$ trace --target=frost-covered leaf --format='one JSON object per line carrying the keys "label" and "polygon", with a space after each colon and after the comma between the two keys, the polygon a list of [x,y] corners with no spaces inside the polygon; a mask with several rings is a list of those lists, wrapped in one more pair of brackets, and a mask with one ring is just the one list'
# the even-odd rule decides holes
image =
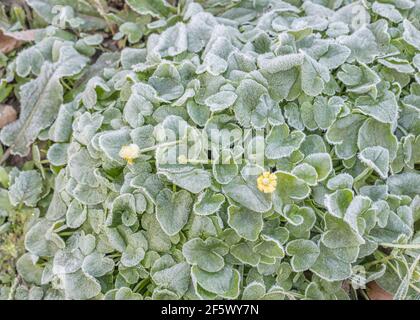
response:
{"label": "frost-covered leaf", "polygon": [[268,196],[264,194],[257,189],[256,178],[255,176],[255,182],[247,181],[240,177],[235,177],[231,182],[226,185],[223,185],[222,189],[226,196],[227,196],[236,202],[242,205],[246,208],[258,212],[264,212],[268,211],[271,207],[271,203],[269,200]]}
{"label": "frost-covered leaf", "polygon": [[240,236],[247,240],[254,241],[258,238],[263,226],[262,214],[251,210],[234,206],[230,206],[228,210],[228,222],[229,226],[237,232],[239,236]]}
{"label": "frost-covered leaf", "polygon": [[210,292],[218,295],[222,297],[234,299],[239,295],[240,276],[238,271],[229,266],[225,266],[222,270],[212,273],[204,271],[193,265],[191,272],[193,280],[198,284],[204,289]]}
{"label": "frost-covered leaf", "polygon": [[206,190],[198,196],[197,200],[194,204],[193,208],[194,212],[195,213],[199,215],[210,215],[218,211],[225,200],[224,194],[214,193],[209,190]]}
{"label": "frost-covered leaf", "polygon": [[389,159],[391,160],[395,159],[397,151],[397,139],[392,132],[391,125],[382,123],[377,121],[373,119],[368,119],[361,127],[359,131],[358,137],[357,144],[360,150],[370,147],[380,146],[388,150],[389,154]]}
{"label": "frost-covered leaf", "polygon": [[229,249],[227,245],[222,241],[218,239],[214,238],[208,238],[204,241],[199,238],[195,238],[190,240],[183,245],[182,251],[185,258],[189,264],[198,266],[201,269],[208,272],[216,272],[220,270],[224,267],[224,261],[223,256],[227,254]]}
{"label": "frost-covered leaf", "polygon": [[420,32],[409,20],[405,19],[403,22],[404,31],[403,33],[403,37],[406,42],[411,45],[418,50],[420,50]]}
{"label": "frost-covered leaf", "polygon": [[156,216],[161,226],[165,233],[171,236],[176,234],[184,227],[188,220],[192,207],[192,203],[193,201],[191,196],[188,192],[184,190],[174,193],[167,189],[163,189],[158,195],[156,201]]}
{"label": "frost-covered leaf", "polygon": [[63,100],[63,89],[59,79],[78,74],[84,67],[89,59],[79,54],[75,49],[70,46],[62,46],[58,61],[54,63],[47,62],[43,64],[40,74],[37,78],[29,82],[21,87],[21,112],[18,120],[3,128],[0,134],[1,141],[6,145],[10,146],[13,154],[17,154],[21,156],[26,156],[29,152],[29,146],[37,137],[42,130],[50,126],[57,115],[60,106]]}
{"label": "frost-covered leaf", "polygon": [[41,176],[38,172],[34,170],[28,171],[22,171],[15,177],[13,182],[10,187],[9,192],[10,203],[14,206],[17,206],[21,204],[24,204],[31,207],[34,207],[40,199],[41,194],[43,189]]}
{"label": "frost-covered leaf", "polygon": [[319,248],[313,241],[300,239],[298,240],[294,240],[288,243],[287,248],[286,246],[286,251],[288,255],[292,256],[291,263],[292,268],[296,272],[301,272],[306,270],[310,268],[315,262],[318,257],[319,253]]}
{"label": "frost-covered leaf", "polygon": [[171,13],[171,9],[170,5],[165,1],[167,0],[127,0],[127,4],[135,11],[140,14],[145,15],[151,15],[155,17],[164,17]]}
{"label": "frost-covered leaf", "polygon": [[352,157],[356,154],[357,150],[357,139],[360,127],[363,125],[365,118],[364,116],[356,114],[351,114],[345,117],[340,118],[333,123],[331,127],[327,130],[326,137],[330,143],[334,144],[336,152],[339,157],[343,159],[348,159]]}
{"label": "frost-covered leaf", "polygon": [[267,146],[265,152],[267,158],[272,159],[277,159],[289,156],[293,151],[298,149],[305,137],[304,133],[300,131],[294,131],[290,132],[289,128],[285,123],[279,126],[273,127],[266,139]]}
{"label": "frost-covered leaf", "polygon": [[380,146],[373,147],[369,147],[361,151],[359,155],[360,160],[368,166],[376,171],[381,177],[385,179],[387,177],[389,168],[389,154],[388,150]]}
{"label": "frost-covered leaf", "polygon": [[84,273],[84,272],[80,270],[74,273],[64,274],[62,278],[64,289],[66,296],[70,299],[81,300],[90,299],[94,297],[100,293],[101,288],[99,282],[94,278]]}

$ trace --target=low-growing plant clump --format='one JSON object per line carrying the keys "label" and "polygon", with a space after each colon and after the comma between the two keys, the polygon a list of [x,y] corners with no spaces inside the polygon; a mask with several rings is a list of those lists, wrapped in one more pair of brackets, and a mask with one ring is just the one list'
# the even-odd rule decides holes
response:
{"label": "low-growing plant clump", "polygon": [[[19,118],[0,129],[0,140],[4,147],[0,177],[0,264],[0,297],[10,299],[374,299],[369,286],[381,288],[395,299],[418,299],[420,291],[420,43],[420,0],[349,1],[345,0],[204,0],[200,1],[130,0],[123,1],[53,0],[26,0],[25,9],[0,7],[4,22],[0,22],[3,38],[13,41],[14,49],[1,56],[0,102],[19,105]],[[13,247],[13,237],[24,239],[24,247]],[[9,269],[16,260],[16,271]]]}

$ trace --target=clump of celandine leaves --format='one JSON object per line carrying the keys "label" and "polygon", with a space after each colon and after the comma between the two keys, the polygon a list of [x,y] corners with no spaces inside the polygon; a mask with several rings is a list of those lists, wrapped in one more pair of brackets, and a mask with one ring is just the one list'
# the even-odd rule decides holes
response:
{"label": "clump of celandine leaves", "polygon": [[[0,223],[8,223],[8,212],[23,211],[32,216],[25,230],[25,252],[17,262],[18,277],[4,292],[9,298],[82,299],[349,299],[368,298],[367,285],[374,282],[397,299],[416,299],[420,292],[420,223],[420,0],[347,1],[251,0],[180,1],[176,6],[161,0],[127,0],[124,10],[78,6],[80,1],[27,0],[28,5],[49,25],[39,31],[35,44],[20,51],[8,64],[6,83],[19,83],[20,118],[1,130],[0,139],[12,155],[27,156],[34,142],[44,141],[45,149],[32,148],[33,166],[21,170],[9,167],[8,191],[2,189]],[[103,31],[112,31],[119,47],[108,49]]]}

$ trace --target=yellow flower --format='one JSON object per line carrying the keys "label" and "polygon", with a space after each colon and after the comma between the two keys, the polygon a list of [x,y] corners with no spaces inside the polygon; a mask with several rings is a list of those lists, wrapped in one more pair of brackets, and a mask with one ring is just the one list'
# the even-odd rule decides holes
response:
{"label": "yellow flower", "polygon": [[178,162],[181,164],[187,164],[188,162],[188,160],[186,156],[185,155],[181,155],[179,156],[178,157]]}
{"label": "yellow flower", "polygon": [[276,175],[267,171],[268,172],[264,172],[258,177],[257,181],[257,185],[259,190],[265,193],[271,193],[275,191],[277,184],[277,179]]}
{"label": "yellow flower", "polygon": [[133,164],[133,160],[139,157],[140,155],[140,148],[135,144],[132,144],[123,146],[122,147],[119,152],[119,156],[125,160],[126,160],[128,164]]}

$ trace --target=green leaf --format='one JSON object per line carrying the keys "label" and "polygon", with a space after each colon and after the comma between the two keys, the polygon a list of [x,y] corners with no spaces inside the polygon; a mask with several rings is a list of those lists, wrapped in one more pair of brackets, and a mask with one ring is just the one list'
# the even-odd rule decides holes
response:
{"label": "green leaf", "polygon": [[276,171],[275,174],[277,178],[277,187],[274,193],[276,200],[274,200],[276,210],[281,211],[281,206],[287,204],[292,203],[296,200],[302,200],[306,198],[310,193],[310,189],[308,185],[302,180],[298,178],[294,175],[283,171]]}
{"label": "green leaf", "polygon": [[234,206],[230,206],[228,210],[228,222],[229,226],[237,232],[239,236],[247,240],[253,241],[257,240],[263,226],[262,214],[248,209]]}
{"label": "green leaf", "polygon": [[210,215],[218,211],[225,200],[225,198],[222,194],[218,193],[214,193],[211,191],[207,189],[207,190],[199,194],[197,200],[194,204],[193,208],[194,212],[195,213],[199,215]]}
{"label": "green leaf", "polygon": [[403,18],[399,11],[391,4],[377,2],[375,1],[372,6],[372,11],[381,16],[388,19],[392,22],[397,23],[399,23]]}
{"label": "green leaf", "polygon": [[323,65],[319,63],[311,57],[309,55],[305,55],[304,61],[301,67],[301,75],[302,89],[307,95],[312,96],[317,96],[323,91],[325,83],[329,81],[330,77],[328,69]]}
{"label": "green leaf", "polygon": [[387,181],[388,189],[389,187],[389,192],[394,194],[401,195],[406,195],[413,198],[420,193],[420,174],[413,172],[406,172],[408,173],[403,173],[390,176]]}
{"label": "green leaf", "polygon": [[166,234],[170,236],[176,235],[185,225],[187,222],[192,208],[193,200],[191,196],[188,192],[184,190],[174,193],[167,189],[163,189],[158,195],[156,201],[156,216],[158,220],[160,225]]}
{"label": "green leaf", "polygon": [[68,45],[61,47],[58,61],[54,63],[46,62],[43,64],[40,75],[35,79],[22,86],[20,91],[21,101],[21,110],[19,119],[3,128],[0,134],[0,139],[5,145],[10,146],[12,154],[16,154],[22,156],[27,156],[30,150],[29,146],[35,141],[41,131],[49,127],[52,123],[57,115],[60,106],[63,101],[63,89],[60,83],[60,79],[64,77],[74,76],[80,72],[87,63],[88,59],[80,54],[72,47]]}
{"label": "green leaf", "polygon": [[256,176],[254,181],[247,181],[240,177],[235,177],[231,182],[221,187],[225,195],[233,200],[239,204],[252,211],[259,212],[265,212],[271,209],[271,202],[268,195],[261,192],[257,189]]}
{"label": "green leaf", "polygon": [[290,134],[289,127],[285,124],[281,124],[283,125],[273,127],[270,132],[266,139],[267,146],[266,144],[265,154],[268,159],[277,159],[289,156],[293,151],[298,150],[300,146],[305,137],[304,133],[300,131],[292,131]]}
{"label": "green leaf", "polygon": [[418,50],[420,50],[420,32],[409,20],[405,19],[403,22],[404,31],[403,33],[403,37],[406,42],[411,45]]}
{"label": "green leaf", "polygon": [[212,273],[201,270],[197,266],[193,266],[191,270],[192,277],[194,282],[198,283],[202,288],[208,291],[216,294],[222,297],[233,299],[237,297],[239,294],[240,276],[238,271],[229,266],[225,266],[222,270]]}
{"label": "green leaf", "polygon": [[230,91],[221,91],[209,97],[205,100],[205,104],[209,107],[211,112],[218,112],[230,107],[234,104],[237,98],[237,96],[234,92]]}
{"label": "green leaf", "polygon": [[328,248],[321,243],[319,247],[320,251],[319,255],[315,262],[310,269],[310,270],[323,279],[330,281],[338,281],[343,280],[349,278],[352,274],[351,263],[347,261],[349,259],[343,259],[343,255],[347,254],[348,249],[332,249]]}
{"label": "green leaf", "polygon": [[190,240],[183,245],[182,251],[185,258],[190,265],[194,265],[205,271],[210,272],[215,272],[219,271],[223,268],[225,263],[223,257],[229,252],[229,247],[222,241],[218,239],[210,237],[204,241],[199,238],[195,238]]}
{"label": "green leaf", "polygon": [[364,116],[356,114],[351,114],[345,117],[337,119],[327,131],[326,136],[328,142],[335,145],[335,149],[337,156],[343,159],[350,159],[356,154],[357,150],[357,140],[360,127],[363,125],[365,118]]}
{"label": "green leaf", "polygon": [[96,296],[100,293],[101,287],[99,283],[96,279],[91,276],[84,273],[83,271],[79,270],[78,272],[65,274],[62,277],[64,290],[67,298],[72,299],[79,300],[83,300],[90,299]]}
{"label": "green leaf", "polygon": [[358,137],[357,144],[360,150],[370,147],[380,146],[388,150],[390,162],[395,159],[397,151],[397,139],[392,132],[391,125],[382,123],[377,121],[373,119],[368,119],[361,127],[359,131]]}
{"label": "green leaf", "polygon": [[9,196],[10,202],[13,206],[17,206],[21,204],[24,204],[31,207],[35,207],[37,203],[40,199],[43,187],[41,175],[35,170],[28,171],[23,171],[19,173],[14,179],[9,189]]}
{"label": "green leaf", "polygon": [[308,155],[303,161],[303,162],[308,164],[314,168],[316,169],[318,181],[322,181],[326,179],[329,175],[333,169],[332,162],[330,155],[327,153],[315,153]]}
{"label": "green leaf", "polygon": [[359,155],[360,160],[369,167],[376,171],[383,179],[387,179],[389,168],[389,154],[388,150],[380,146],[376,146],[374,147],[369,147],[361,151]]}
{"label": "green leaf", "polygon": [[190,268],[188,264],[184,262],[176,263],[172,257],[168,255],[164,255],[153,263],[151,270],[152,280],[161,288],[169,290],[176,293],[177,297],[178,298],[182,297],[187,291],[190,283]]}
{"label": "green leaf", "polygon": [[161,17],[165,17],[169,15],[172,11],[172,7],[164,0],[127,0],[127,4],[136,12],[142,15],[151,15],[158,18]]}
{"label": "green leaf", "polygon": [[317,259],[319,255],[320,251],[317,245],[313,242],[309,240],[298,239],[289,242],[286,247],[286,253],[292,257],[290,262],[292,267],[293,271],[297,272],[301,272],[307,270],[314,264]]}
{"label": "green leaf", "polygon": [[392,124],[396,122],[398,111],[398,105],[395,96],[392,92],[387,91],[384,95],[376,99],[367,96],[363,96],[357,99],[355,103],[356,105],[356,109],[361,111],[362,113],[372,117],[381,122],[386,123],[390,123]]}
{"label": "green leaf", "polygon": [[115,227],[119,225],[123,224],[128,227],[134,225],[137,221],[136,207],[135,198],[132,194],[122,194],[117,197],[113,200],[111,207],[111,213],[108,222],[108,227]]}

